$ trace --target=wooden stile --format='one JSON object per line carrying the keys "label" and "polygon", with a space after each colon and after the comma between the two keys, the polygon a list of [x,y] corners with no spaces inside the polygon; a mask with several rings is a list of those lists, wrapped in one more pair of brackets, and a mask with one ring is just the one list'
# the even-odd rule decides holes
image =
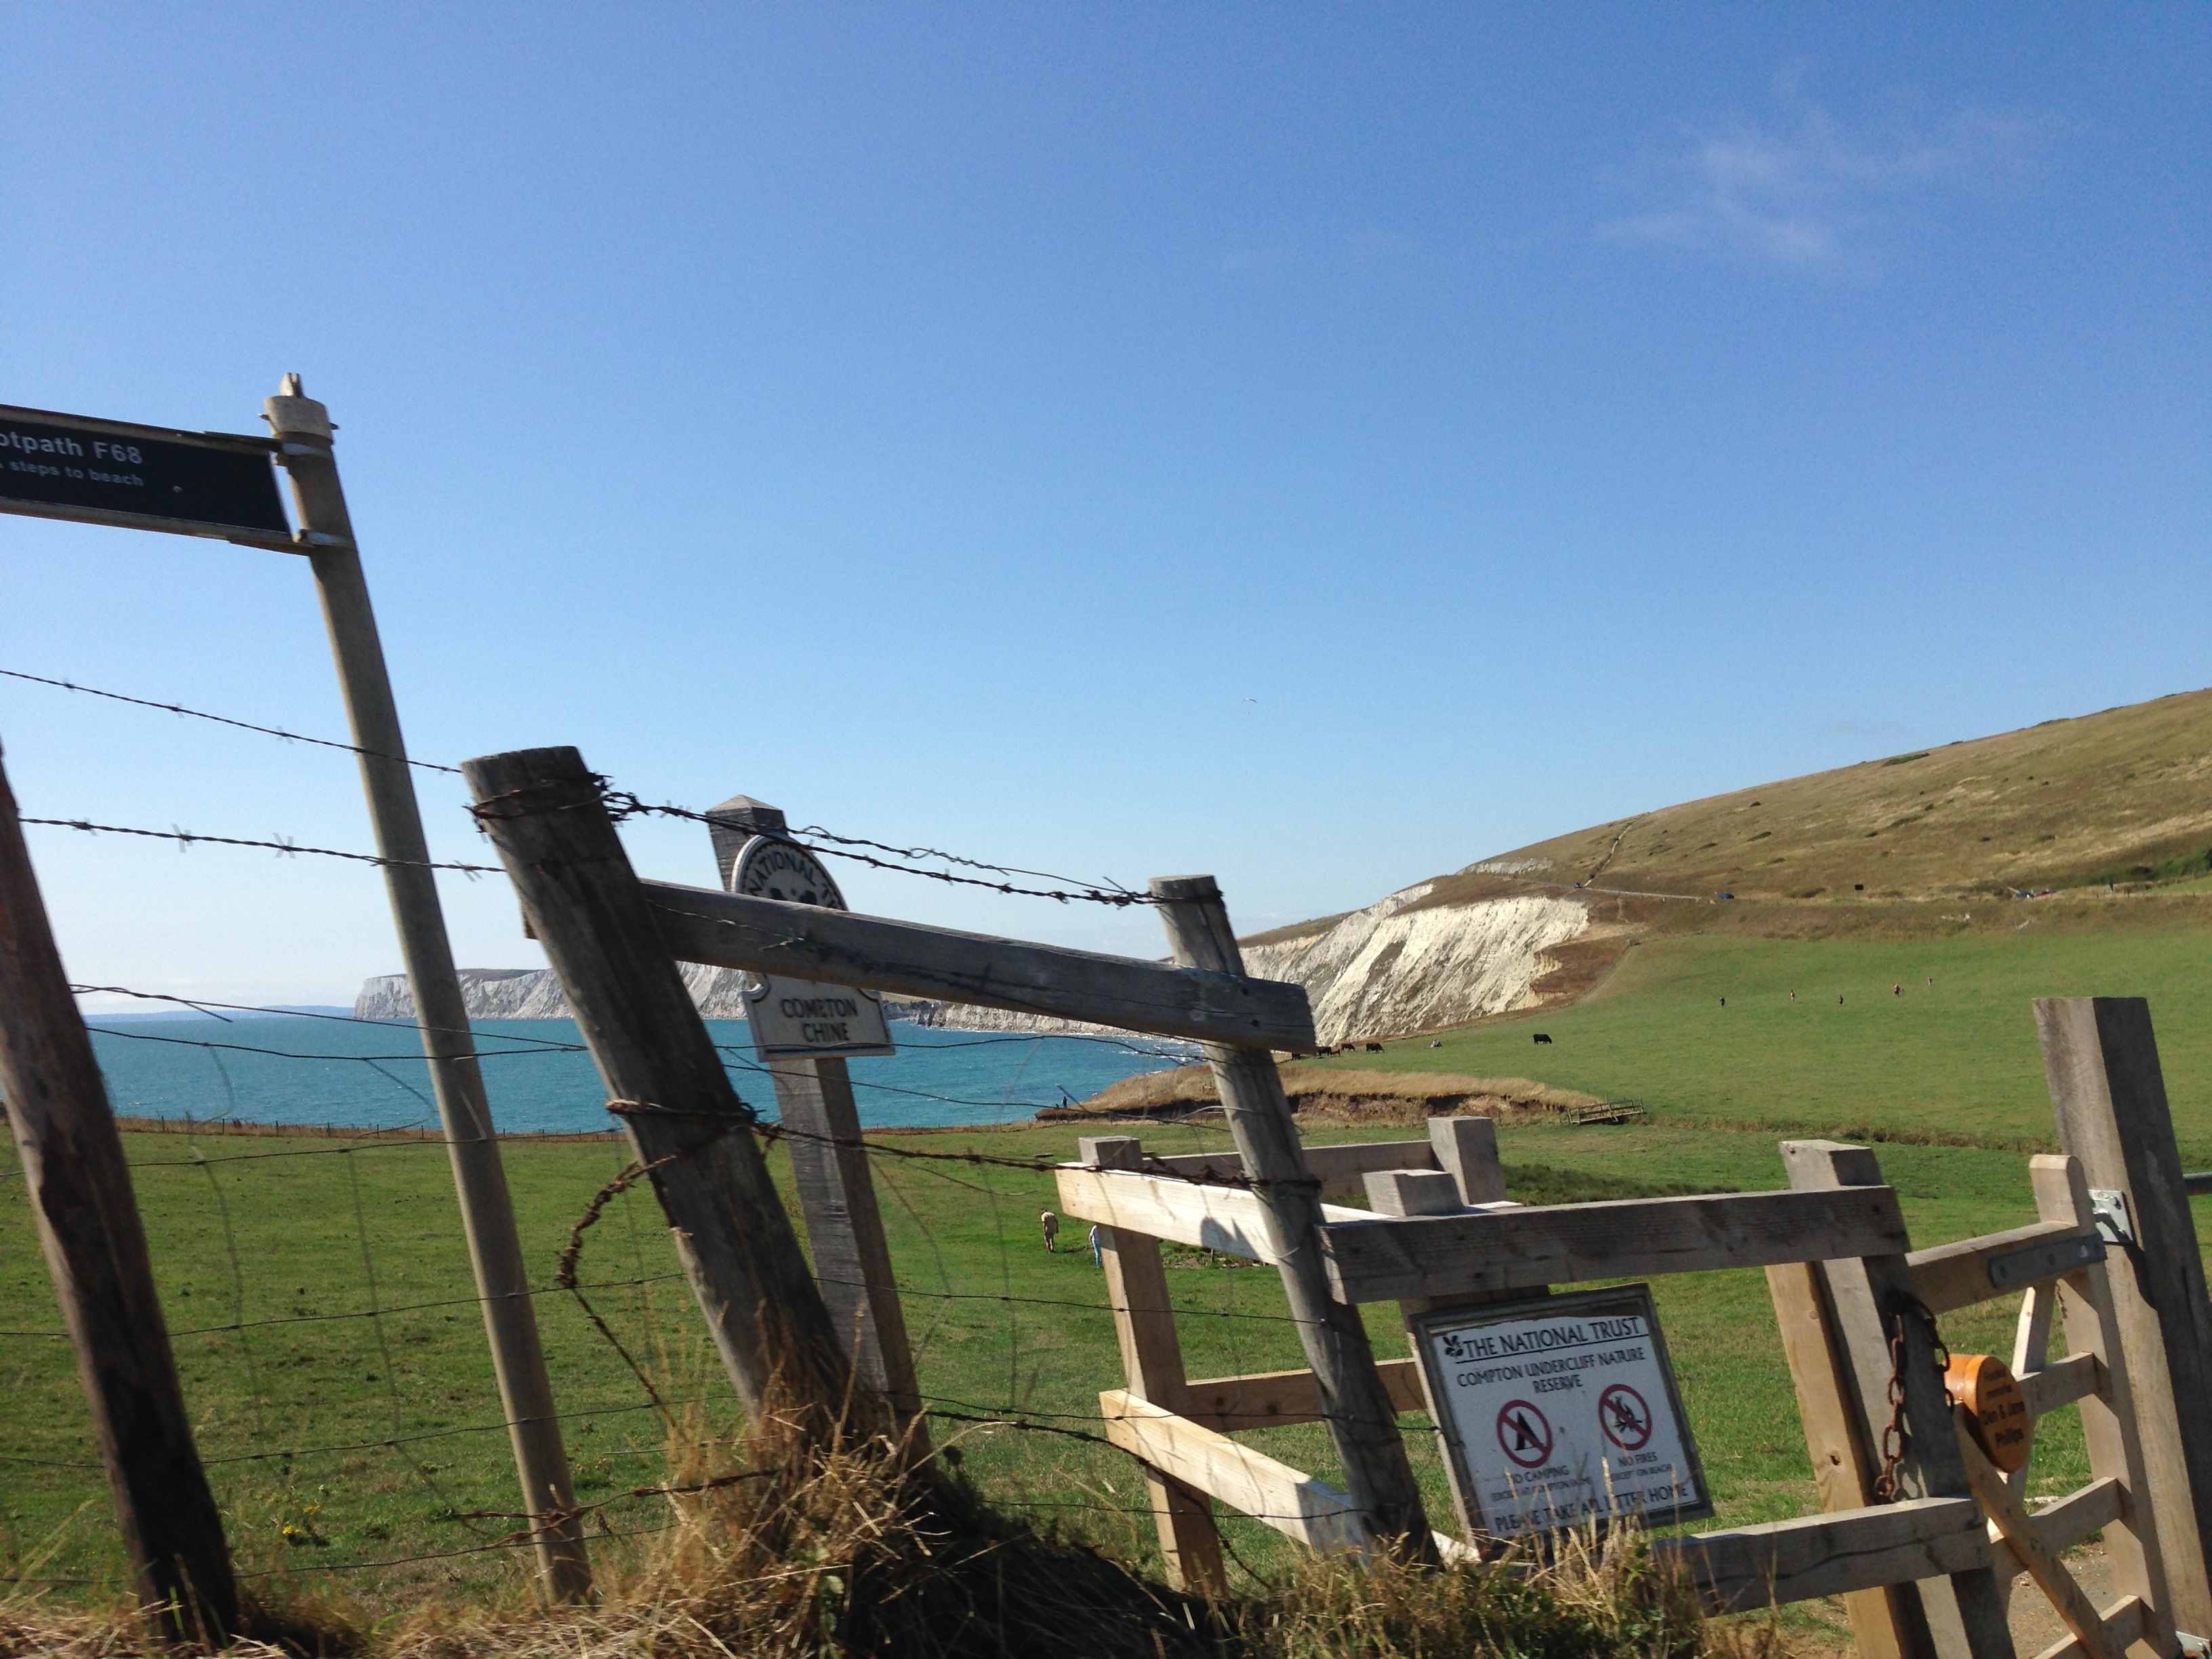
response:
{"label": "wooden stile", "polygon": [[0,772],[0,1089],[40,1236],[70,1339],[146,1624],[156,1642],[196,1638],[219,1648],[237,1627],[238,1596],[222,1521],[194,1444],[127,1164],[97,1061],[62,965],[4,772]]}
{"label": "wooden stile", "polygon": [[[1206,1047],[1228,1124],[1261,1209],[1263,1236],[1280,1273],[1289,1306],[1321,1394],[1325,1419],[1356,1509],[1376,1540],[1409,1559],[1434,1559],[1436,1546],[1390,1401],[1358,1310],[1334,1297],[1314,1241],[1324,1218],[1275,1064],[1265,1046],[1231,1048],[1215,1041]],[[1244,982],[1244,964],[1219,891],[1212,876],[1158,878],[1151,883],[1176,963]]]}
{"label": "wooden stile", "polygon": [[2081,1163],[2085,1188],[2118,1193],[2134,1239],[2108,1253],[2106,1262],[2117,1341],[2132,1358],[2135,1409],[2148,1468],[2148,1494],[2165,1553],[2172,1620],[2185,1631],[2212,1637],[2212,1437],[2196,1425],[2212,1392],[2212,1313],[2148,1011],[2142,998],[2037,999],[2034,1012],[2061,1145]]}
{"label": "wooden stile", "polygon": [[811,1438],[827,1439],[848,1405],[866,1430],[873,1396],[854,1394],[843,1349],[750,1131],[751,1115],[738,1098],[652,915],[590,772],[575,749],[559,747],[483,757],[463,763],[479,815],[546,951],[640,1162],[657,1166],[650,1177],[672,1229],[678,1255],[726,1369],[750,1411],[789,1413]]}
{"label": "wooden stile", "polygon": [[[1125,1395],[1180,1416],[1190,1410],[1190,1397],[1158,1241],[1156,1237],[1101,1224],[1100,1249],[1127,1384]],[[1203,1488],[1188,1484],[1164,1465],[1146,1463],[1147,1488],[1168,1578],[1176,1587],[1218,1594],[1227,1589],[1221,1539]],[[1102,1168],[1131,1169],[1143,1162],[1141,1142],[1133,1137],[1083,1138],[1079,1148],[1085,1163]]]}

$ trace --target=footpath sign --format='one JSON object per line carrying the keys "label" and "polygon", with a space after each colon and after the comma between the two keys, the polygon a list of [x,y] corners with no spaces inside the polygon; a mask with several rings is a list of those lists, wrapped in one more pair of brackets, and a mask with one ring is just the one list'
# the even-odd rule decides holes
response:
{"label": "footpath sign", "polygon": [[[748,1028],[759,1058],[888,1055],[895,1053],[879,996],[874,992],[784,977],[756,975],[746,990]],[[848,908],[833,878],[806,849],[777,837],[756,835],[745,844],[736,862],[731,889],[738,894],[841,909]]]}
{"label": "footpath sign", "polygon": [[241,434],[194,433],[0,405],[0,512],[210,537],[299,551],[283,507],[272,461],[280,447],[275,440]]}
{"label": "footpath sign", "polygon": [[1412,1321],[1415,1345],[1449,1451],[1453,1485],[1468,1534],[1505,1538],[1548,1533],[1588,1522],[1634,1515],[1653,1526],[1711,1515],[1712,1506],[1674,1380],[1648,1286],[1632,1286],[1434,1312]]}

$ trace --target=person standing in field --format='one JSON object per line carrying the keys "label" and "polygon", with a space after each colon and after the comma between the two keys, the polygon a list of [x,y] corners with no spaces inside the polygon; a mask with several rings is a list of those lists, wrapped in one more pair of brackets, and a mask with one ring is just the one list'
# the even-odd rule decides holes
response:
{"label": "person standing in field", "polygon": [[1048,1209],[1041,1212],[1040,1219],[1041,1230],[1044,1243],[1048,1251],[1056,1252],[1056,1238],[1059,1227],[1059,1219],[1055,1213]]}
{"label": "person standing in field", "polygon": [[1094,1267],[1103,1268],[1103,1243],[1101,1225],[1095,1224],[1089,1230],[1088,1241],[1094,1257]]}

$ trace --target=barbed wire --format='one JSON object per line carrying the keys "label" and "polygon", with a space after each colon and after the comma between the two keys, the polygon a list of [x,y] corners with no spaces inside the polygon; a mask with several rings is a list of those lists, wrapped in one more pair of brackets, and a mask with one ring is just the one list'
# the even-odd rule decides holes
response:
{"label": "barbed wire", "polygon": [[459,768],[410,759],[329,739],[325,739],[191,708],[179,704],[133,696],[22,672],[0,668],[0,676],[19,680],[276,737],[288,742],[301,743],[376,758],[398,761],[415,768],[457,775]]}
{"label": "barbed wire", "polygon": [[88,820],[22,817],[18,821],[26,824],[63,828],[91,834],[116,834],[174,842],[185,847],[202,843],[274,850],[286,857],[302,854],[387,866],[399,866],[454,871],[472,875],[504,873],[496,866],[434,860],[418,860],[303,845],[287,840],[264,840],[206,835],[174,829],[167,831],[94,823]]}
{"label": "barbed wire", "polygon": [[[1079,900],[1117,907],[1157,904],[1163,902],[1108,879],[1103,885],[1086,883],[1081,878],[975,860],[927,848],[902,848],[867,838],[839,835],[817,825],[773,832],[771,839],[784,841],[811,852],[851,860],[874,867],[1014,896],[1044,897],[1064,903]],[[665,816],[711,826],[731,827],[726,818],[668,804],[649,805],[630,792],[612,790],[604,777],[597,778],[601,799],[616,822],[639,816]],[[851,849],[865,846],[903,859],[932,858],[1006,876],[1020,876],[1066,884],[1061,889],[1035,889],[923,868],[910,863],[897,863]],[[485,803],[474,809],[481,818]]]}

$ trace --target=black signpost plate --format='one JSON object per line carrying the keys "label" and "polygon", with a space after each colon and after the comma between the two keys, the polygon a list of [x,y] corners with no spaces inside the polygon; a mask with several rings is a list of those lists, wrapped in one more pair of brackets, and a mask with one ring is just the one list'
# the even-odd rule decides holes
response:
{"label": "black signpost plate", "polygon": [[0,406],[0,511],[289,545],[291,532],[280,501],[268,439],[188,433]]}

